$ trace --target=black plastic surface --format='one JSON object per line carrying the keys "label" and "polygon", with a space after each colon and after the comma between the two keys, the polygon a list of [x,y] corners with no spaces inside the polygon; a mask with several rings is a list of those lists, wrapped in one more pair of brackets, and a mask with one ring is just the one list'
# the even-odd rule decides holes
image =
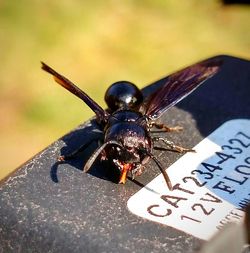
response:
{"label": "black plastic surface", "polygon": [[[83,165],[95,148],[94,143],[77,158],[67,163],[57,165],[56,160],[59,154],[73,150],[85,142],[99,134],[95,120],[90,120],[54,143],[20,168],[0,185],[0,252],[159,252],[192,252],[199,249],[204,241],[200,240],[175,229],[142,219],[129,212],[127,208],[127,200],[160,173],[154,163],[149,163],[144,173],[133,182],[129,179],[125,185],[115,184],[110,177],[108,168],[104,169],[100,163],[96,163],[88,175],[82,172]],[[231,119],[242,118],[250,118],[250,62],[229,56],[219,56],[224,62],[220,72],[205,83],[181,102],[164,114],[160,120],[171,126],[180,125],[184,127],[184,132],[168,134],[169,138],[178,144],[189,147],[193,147],[224,122]],[[163,152],[157,151],[157,156],[166,167],[175,162],[182,155],[172,152]],[[144,94],[149,94],[165,80],[163,79],[144,89]]]}

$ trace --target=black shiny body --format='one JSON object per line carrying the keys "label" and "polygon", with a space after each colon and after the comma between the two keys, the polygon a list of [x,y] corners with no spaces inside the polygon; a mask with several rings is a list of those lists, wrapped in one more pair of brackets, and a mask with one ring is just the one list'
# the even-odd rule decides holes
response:
{"label": "black shiny body", "polygon": [[[167,132],[181,130],[181,127],[169,127],[164,124],[157,123],[156,120],[166,111],[197,88],[200,84],[217,73],[221,64],[218,60],[209,60],[192,66],[169,76],[165,84],[148,97],[144,97],[139,89],[132,83],[125,81],[116,82],[109,87],[105,95],[105,100],[108,106],[107,110],[103,109],[83,91],[66,78],[58,73],[47,65],[42,62],[42,69],[53,75],[55,81],[85,102],[96,114],[96,119],[103,132],[103,142],[90,157],[84,167],[85,173],[89,170],[99,156],[102,160],[109,160],[113,162],[121,172],[120,183],[125,183],[128,171],[130,172],[133,178],[141,174],[146,164],[150,158],[155,162],[162,173],[169,189],[172,189],[172,184],[163,166],[157,158],[153,154],[154,142],[162,142],[168,150],[180,152],[193,152],[194,150],[178,146],[165,138],[159,137],[151,137],[151,128],[155,127]],[[60,156],[59,160],[64,161],[73,157],[79,151],[74,151],[72,154]],[[79,150],[84,149],[89,143],[82,146]]]}
{"label": "black shiny body", "polygon": [[108,159],[118,160],[123,163],[133,163],[133,169],[136,170],[143,162],[147,156],[146,153],[150,153],[152,150],[152,143],[148,127],[146,120],[140,112],[130,110],[125,109],[119,110],[112,114],[105,128],[104,142],[107,142],[113,140],[122,145],[125,149],[121,149],[116,145],[113,152],[108,152],[107,155]]}
{"label": "black shiny body", "polygon": [[143,96],[140,90],[132,83],[125,81],[120,81],[111,85],[106,92],[105,96],[105,100],[108,106],[108,110],[111,114],[104,126],[104,144],[113,141],[117,142],[120,145],[114,145],[108,148],[108,146],[102,153],[103,159],[107,159],[113,161],[121,172],[123,169],[123,164],[130,164],[130,171],[133,177],[141,173],[144,165],[150,156],[146,155],[152,151],[152,141],[150,136],[149,127],[147,123],[147,118],[138,110],[143,101]]}

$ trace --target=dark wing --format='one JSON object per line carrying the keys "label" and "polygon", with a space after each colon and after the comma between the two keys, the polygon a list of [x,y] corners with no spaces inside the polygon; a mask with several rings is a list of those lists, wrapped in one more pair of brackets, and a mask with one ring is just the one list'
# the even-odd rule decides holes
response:
{"label": "dark wing", "polygon": [[159,88],[152,94],[147,98],[143,104],[144,109],[146,114],[150,119],[154,120],[160,117],[164,112],[184,98],[192,92],[203,82],[217,73],[221,64],[221,60],[214,60],[216,59],[202,62],[191,66],[173,74],[169,76],[165,84]]}
{"label": "dark wing", "polygon": [[106,122],[109,116],[109,114],[104,110],[92,99],[83,91],[66,78],[58,73],[50,67],[44,63],[42,61],[42,69],[51,74],[54,78],[56,82],[81,99],[82,100],[94,111],[97,116],[97,119],[102,122]]}

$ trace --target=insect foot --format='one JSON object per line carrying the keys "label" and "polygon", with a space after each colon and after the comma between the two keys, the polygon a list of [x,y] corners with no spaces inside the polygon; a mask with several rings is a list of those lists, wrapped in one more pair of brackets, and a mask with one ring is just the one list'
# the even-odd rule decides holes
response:
{"label": "insect foot", "polygon": [[57,159],[58,162],[64,162],[65,161],[65,157],[63,156],[59,156]]}

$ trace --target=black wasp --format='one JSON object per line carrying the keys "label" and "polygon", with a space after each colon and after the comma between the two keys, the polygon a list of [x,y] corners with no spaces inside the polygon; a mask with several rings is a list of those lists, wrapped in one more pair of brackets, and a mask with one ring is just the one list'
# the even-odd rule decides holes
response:
{"label": "black wasp", "polygon": [[[65,77],[61,75],[44,63],[42,63],[42,69],[53,75],[55,81],[85,102],[96,114],[96,119],[103,132],[103,138],[102,143],[91,156],[85,165],[83,171],[87,172],[100,155],[102,160],[110,160],[120,169],[120,179],[119,183],[126,183],[127,173],[130,172],[133,178],[141,174],[145,165],[151,158],[156,163],[164,177],[168,187],[171,191],[172,187],[171,182],[162,164],[152,153],[156,142],[163,142],[169,150],[177,151],[182,153],[195,151],[194,150],[175,145],[174,143],[164,138],[151,136],[151,129],[154,127],[168,132],[181,130],[181,127],[169,127],[163,124],[157,123],[156,120],[166,111],[197,88],[203,82],[214,75],[218,71],[220,63],[216,60],[209,60],[193,65],[168,77],[167,81],[151,95],[147,97],[143,97],[142,93],[133,83],[125,81],[116,82],[109,87],[105,95],[105,100],[108,106],[107,110],[102,109],[97,103]],[[87,143],[71,154],[59,157],[60,162],[71,158],[79,151],[85,148],[90,143]]]}

